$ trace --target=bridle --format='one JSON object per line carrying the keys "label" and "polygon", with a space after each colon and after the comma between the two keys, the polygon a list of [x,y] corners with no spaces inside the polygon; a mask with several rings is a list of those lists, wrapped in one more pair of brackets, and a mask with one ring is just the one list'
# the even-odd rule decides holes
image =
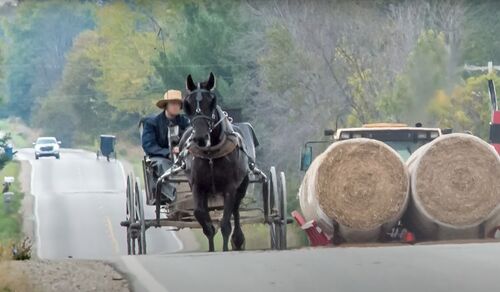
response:
{"label": "bridle", "polygon": [[[202,114],[200,103],[203,98],[203,93],[208,93],[211,97],[215,99],[215,94],[210,90],[201,88],[200,83],[198,83],[196,89],[190,92],[189,96],[196,94],[196,107],[194,115],[191,119],[193,123],[197,120],[202,119],[207,121],[209,132],[210,133],[225,119],[228,117],[225,114],[224,117],[220,117],[219,121],[216,121],[216,106],[212,110],[211,116],[206,115]],[[194,132],[194,127],[193,130]]]}

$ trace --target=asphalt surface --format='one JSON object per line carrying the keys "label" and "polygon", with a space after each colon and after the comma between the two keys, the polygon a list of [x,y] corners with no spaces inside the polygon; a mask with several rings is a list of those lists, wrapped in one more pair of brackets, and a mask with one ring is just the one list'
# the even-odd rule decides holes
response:
{"label": "asphalt surface", "polygon": [[500,287],[498,276],[500,269],[500,243],[488,243],[474,244],[461,244],[404,246],[329,248],[305,249],[276,252],[272,251],[250,251],[246,252],[178,254],[155,256],[122,257],[119,262],[119,267],[129,273],[136,291],[237,291],[241,292],[290,291],[356,291],[377,292],[442,291],[446,292],[499,291]]}
{"label": "asphalt surface", "polygon": [[[34,214],[36,222],[35,243],[38,257],[45,259],[75,258],[84,259],[110,259],[127,253],[125,229],[120,226],[120,221],[125,219],[125,173],[119,160],[108,162],[104,159],[97,160],[95,154],[87,151],[62,149],[60,161],[50,157],[35,160],[33,149],[23,149],[16,155],[19,160],[29,160],[32,166],[31,181],[31,192],[35,199]],[[182,244],[172,232],[159,229],[152,229],[147,232],[148,250],[151,254],[159,254],[173,252],[182,249]],[[145,211],[152,216],[152,210]]]}
{"label": "asphalt surface", "polygon": [[258,251],[215,253],[172,253],[183,249],[174,234],[161,229],[154,229],[147,231],[149,256],[126,256],[125,231],[118,225],[125,215],[125,184],[124,173],[119,162],[97,161],[94,154],[85,151],[71,150],[62,151],[61,160],[45,157],[35,162],[32,150],[22,150],[17,157],[23,159],[29,159],[32,165],[32,192],[35,197],[35,215],[37,219],[37,251],[41,258],[68,258],[110,259],[118,269],[127,274],[135,291],[253,291],[366,291],[370,292],[387,291],[444,291],[449,292],[482,291],[498,291],[500,287],[498,276],[500,269],[500,242],[405,246],[319,248],[282,251]]}

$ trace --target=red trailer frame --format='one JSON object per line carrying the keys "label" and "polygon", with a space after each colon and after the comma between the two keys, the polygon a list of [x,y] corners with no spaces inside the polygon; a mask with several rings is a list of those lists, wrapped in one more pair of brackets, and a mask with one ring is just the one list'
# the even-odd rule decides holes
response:
{"label": "red trailer frame", "polygon": [[495,147],[496,151],[500,154],[500,112],[498,109],[497,99],[495,87],[493,80],[488,80],[488,86],[492,109],[492,113],[490,127],[490,133],[489,142]]}

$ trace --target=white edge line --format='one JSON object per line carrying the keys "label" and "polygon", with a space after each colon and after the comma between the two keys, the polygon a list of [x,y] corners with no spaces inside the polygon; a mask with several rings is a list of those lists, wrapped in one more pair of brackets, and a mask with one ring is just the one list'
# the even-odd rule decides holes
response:
{"label": "white edge line", "polygon": [[[184,246],[182,242],[178,236],[177,235],[175,231],[169,231],[173,238],[174,238],[178,245],[179,246],[178,251],[180,251],[184,250]],[[126,187],[126,178],[127,176],[122,163],[118,159],[118,163],[122,172],[124,181],[125,189]]]}
{"label": "white edge line", "polygon": [[148,291],[161,292],[168,292],[168,290],[159,283],[142,265],[136,258],[135,256],[121,256],[122,261],[127,269],[135,278],[140,284],[142,286]]}
{"label": "white edge line", "polygon": [[34,178],[35,168],[34,164],[30,159],[31,169],[32,167],[31,174],[31,195],[33,196],[34,206],[35,223],[36,233],[35,239],[37,252],[37,257],[41,259],[42,258],[41,239],[40,225],[39,208],[38,198],[35,194],[33,186],[34,184]]}
{"label": "white edge line", "polygon": [[180,251],[184,250],[184,246],[182,242],[178,236],[177,235],[176,231],[170,231],[173,237],[177,242],[179,246],[178,252],[179,251]]}
{"label": "white edge line", "polygon": [[36,231],[35,232],[35,242],[37,253],[37,257],[42,259],[41,254],[41,242],[39,218],[38,202],[38,198],[35,194],[34,184],[35,180],[34,181],[35,175],[35,168],[34,161],[26,157],[26,161],[31,165],[30,184],[30,194],[33,198],[34,207],[34,222]]}
{"label": "white edge line", "polygon": [[117,160],[119,161],[117,161],[122,173],[122,175],[125,191],[126,189],[127,180],[126,178],[127,176],[123,166],[121,162],[122,161]]}
{"label": "white edge line", "polygon": [[[24,159],[20,159],[19,157],[16,157],[16,160],[21,161],[26,161],[31,165],[30,182],[30,195],[33,196],[33,211],[35,230],[36,230],[34,235],[35,237],[34,242],[36,249],[36,255],[38,258],[42,258],[41,255],[41,246],[39,222],[37,196],[35,196],[34,187],[35,168],[34,161],[28,158],[29,154],[23,153],[21,154],[26,155]],[[22,148],[18,150],[26,150],[31,148]]]}

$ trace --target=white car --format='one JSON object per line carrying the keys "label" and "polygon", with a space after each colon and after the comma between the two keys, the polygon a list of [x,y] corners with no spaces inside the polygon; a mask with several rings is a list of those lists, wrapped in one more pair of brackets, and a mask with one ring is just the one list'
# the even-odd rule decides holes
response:
{"label": "white car", "polygon": [[36,140],[37,141],[33,143],[35,152],[35,157],[38,161],[39,157],[49,156],[52,156],[56,158],[56,159],[60,159],[60,146],[61,142],[59,141],[54,137],[40,137]]}

